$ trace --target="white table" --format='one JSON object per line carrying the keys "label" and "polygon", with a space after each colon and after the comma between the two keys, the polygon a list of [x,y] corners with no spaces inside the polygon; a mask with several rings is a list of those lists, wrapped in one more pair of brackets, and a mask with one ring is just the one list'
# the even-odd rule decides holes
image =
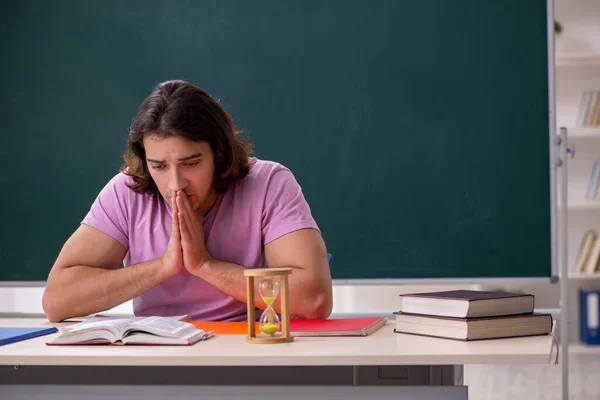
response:
{"label": "white table", "polygon": [[[200,392],[207,398],[239,397],[269,399],[284,395],[292,398],[342,396],[349,398],[373,397],[378,398],[419,398],[423,399],[446,398],[467,399],[467,389],[462,384],[462,366],[466,364],[547,364],[554,361],[552,336],[544,336],[471,342],[464,342],[393,333],[394,322],[390,322],[369,337],[339,337],[335,338],[297,337],[293,343],[273,344],[247,344],[243,335],[220,335],[192,346],[49,346],[45,344],[57,333],[0,347],[0,390],[7,399],[43,394],[47,398],[66,399],[79,397],[112,396],[128,399],[132,396],[161,397],[197,398]],[[41,319],[0,319],[0,326],[65,326],[69,323],[53,324]]]}

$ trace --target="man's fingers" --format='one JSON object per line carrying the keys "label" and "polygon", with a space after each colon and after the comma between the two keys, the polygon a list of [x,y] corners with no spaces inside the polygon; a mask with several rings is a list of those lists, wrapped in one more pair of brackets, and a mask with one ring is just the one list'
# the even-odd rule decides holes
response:
{"label": "man's fingers", "polygon": [[183,196],[182,197],[182,207],[184,207],[191,215],[192,213],[191,205],[187,196],[187,195]]}
{"label": "man's fingers", "polygon": [[182,203],[183,206],[186,210],[189,215],[190,220],[190,224],[189,228],[196,227],[196,216],[193,210],[192,209],[191,204],[187,196],[183,196]]}
{"label": "man's fingers", "polygon": [[191,241],[189,231],[187,228],[185,221],[184,213],[180,212],[178,214],[178,220],[179,232],[181,232],[182,243],[184,241],[188,243],[192,242]]}
{"label": "man's fingers", "polygon": [[193,228],[193,223],[192,219],[194,215],[191,211],[189,204],[185,195],[179,195],[178,198],[178,208],[184,212],[180,212],[183,218],[180,222],[180,226],[186,229],[187,233],[190,234],[195,231]]}
{"label": "man's fingers", "polygon": [[179,211],[179,207],[177,207],[177,198],[178,194],[176,191],[172,198],[172,215],[173,223],[172,232],[172,236],[176,241],[180,241],[181,237],[180,236],[179,220],[179,216],[181,213]]}
{"label": "man's fingers", "polygon": [[180,192],[177,197],[176,200],[178,211],[179,209],[178,216],[178,220],[179,232],[181,232],[181,238],[185,237],[186,239],[188,238],[189,230],[187,229],[187,225],[185,219],[185,215],[186,213],[182,208],[181,204],[183,195]]}

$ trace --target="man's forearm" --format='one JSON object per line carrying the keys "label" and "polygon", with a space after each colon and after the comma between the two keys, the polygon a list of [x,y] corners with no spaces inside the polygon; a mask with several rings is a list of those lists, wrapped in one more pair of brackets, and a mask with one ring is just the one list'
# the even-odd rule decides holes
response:
{"label": "man's forearm", "polygon": [[[240,265],[219,260],[214,259],[210,259],[198,270],[194,272],[194,274],[231,296],[243,302],[247,302],[246,283],[246,279],[243,272],[246,268]],[[319,290],[310,279],[302,268],[293,268],[292,274],[289,277],[289,296],[290,300],[289,311],[292,316],[307,318],[311,318],[313,313],[313,300],[320,295]],[[258,292],[257,286],[255,283],[255,305],[262,309],[266,308],[266,304],[262,300]],[[277,312],[281,312],[280,307],[280,302],[276,301],[273,308]]]}
{"label": "man's forearm", "polygon": [[[246,279],[243,272],[246,268],[237,264],[214,259],[210,259],[204,263],[200,269],[194,272],[194,274],[231,296],[243,302],[247,302],[246,283]],[[267,307],[258,295],[256,291],[255,301],[256,305],[262,308]]]}
{"label": "man's forearm", "polygon": [[62,268],[60,271],[56,271],[59,276],[53,276],[48,281],[52,283],[46,287],[43,298],[43,306],[47,316],[52,321],[58,321],[77,316],[83,316],[113,308],[141,294],[157,285],[168,277],[161,269],[161,261],[158,259],[115,270],[111,270],[86,266],[75,266]]}

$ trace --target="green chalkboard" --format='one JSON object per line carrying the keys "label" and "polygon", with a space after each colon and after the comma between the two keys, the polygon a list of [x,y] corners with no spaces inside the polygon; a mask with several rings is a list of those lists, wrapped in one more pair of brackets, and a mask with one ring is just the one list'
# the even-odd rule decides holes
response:
{"label": "green chalkboard", "polygon": [[208,90],[221,101],[254,144],[256,156],[281,162],[295,171],[334,259],[332,270],[335,279],[551,277],[551,200],[547,15],[545,0],[419,0],[195,1],[66,1],[22,0],[4,4],[0,19],[0,78],[1,186],[0,281],[43,281],[66,238],[76,229],[101,187],[118,171],[130,122],[140,102],[160,80],[185,79]]}

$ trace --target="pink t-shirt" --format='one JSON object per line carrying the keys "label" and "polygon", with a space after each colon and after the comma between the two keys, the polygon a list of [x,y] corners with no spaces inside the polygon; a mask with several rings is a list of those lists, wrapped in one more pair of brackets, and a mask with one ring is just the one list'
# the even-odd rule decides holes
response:
{"label": "pink t-shirt", "polygon": [[[251,158],[248,176],[231,185],[226,193],[219,195],[217,202],[205,217],[203,221],[207,249],[212,257],[251,268],[266,268],[263,249],[266,244],[290,232],[305,228],[318,229],[301,189],[291,171],[278,163]],[[102,189],[82,223],[89,225],[111,236],[120,242],[128,251],[123,263],[124,267],[160,258],[165,253],[172,229],[172,210],[160,195],[140,194],[129,189],[125,184],[133,182],[131,178],[120,172]],[[199,278],[184,270],[139,296],[133,300],[134,314],[141,316],[153,315],[166,316],[186,314],[196,320],[228,321],[245,320],[248,306]]]}

